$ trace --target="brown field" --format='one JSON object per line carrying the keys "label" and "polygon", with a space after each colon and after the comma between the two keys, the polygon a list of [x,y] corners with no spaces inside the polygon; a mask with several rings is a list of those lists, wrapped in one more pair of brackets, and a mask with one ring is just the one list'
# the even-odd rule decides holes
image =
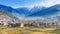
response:
{"label": "brown field", "polygon": [[60,34],[60,29],[52,28],[35,28],[29,27],[17,28],[13,28],[2,26],[4,27],[0,27],[0,34]]}

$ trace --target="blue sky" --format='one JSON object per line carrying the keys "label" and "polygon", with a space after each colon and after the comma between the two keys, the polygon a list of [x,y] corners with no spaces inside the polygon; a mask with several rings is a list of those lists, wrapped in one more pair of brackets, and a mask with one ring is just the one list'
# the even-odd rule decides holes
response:
{"label": "blue sky", "polygon": [[0,4],[1,4],[9,6],[17,7],[18,6],[32,6],[36,5],[39,6],[37,5],[42,6],[48,6],[46,7],[51,6],[56,4],[60,4],[60,0],[0,0]]}
{"label": "blue sky", "polygon": [[46,0],[0,0],[0,4],[8,5],[13,6],[25,6],[34,5],[38,3],[42,3],[41,2]]}

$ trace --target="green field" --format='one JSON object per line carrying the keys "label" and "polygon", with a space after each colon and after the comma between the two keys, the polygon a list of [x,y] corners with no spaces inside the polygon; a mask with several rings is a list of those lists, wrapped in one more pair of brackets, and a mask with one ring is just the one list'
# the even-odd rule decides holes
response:
{"label": "green field", "polygon": [[0,25],[0,34],[60,34],[60,29],[56,28],[36,28],[28,27],[18,28],[14,28],[3,26],[1,27]]}

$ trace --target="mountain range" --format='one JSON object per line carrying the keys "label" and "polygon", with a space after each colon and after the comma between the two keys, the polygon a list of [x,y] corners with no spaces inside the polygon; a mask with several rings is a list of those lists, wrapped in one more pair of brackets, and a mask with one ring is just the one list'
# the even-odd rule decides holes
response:
{"label": "mountain range", "polygon": [[49,7],[45,7],[35,6],[29,10],[27,7],[25,7],[13,8],[8,6],[2,5],[0,5],[0,10],[3,10],[11,14],[17,18],[24,17],[38,17],[51,18],[55,17],[58,18],[59,17],[60,19],[59,15],[60,17],[60,4],[56,4],[56,5]]}

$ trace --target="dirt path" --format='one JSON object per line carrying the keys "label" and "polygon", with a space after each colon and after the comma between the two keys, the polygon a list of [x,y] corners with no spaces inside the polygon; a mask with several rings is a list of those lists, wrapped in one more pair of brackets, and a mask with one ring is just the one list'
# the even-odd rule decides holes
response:
{"label": "dirt path", "polygon": [[30,34],[53,34],[55,33],[51,33],[43,32],[35,32]]}

